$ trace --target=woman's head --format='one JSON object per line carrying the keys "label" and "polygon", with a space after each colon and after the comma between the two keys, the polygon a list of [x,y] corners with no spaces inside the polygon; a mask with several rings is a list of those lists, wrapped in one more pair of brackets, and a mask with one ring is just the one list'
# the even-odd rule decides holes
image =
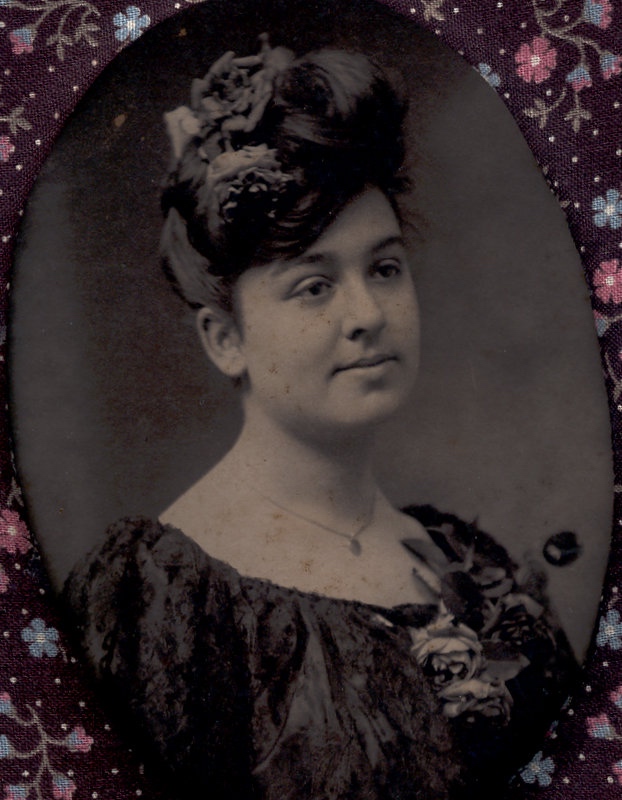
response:
{"label": "woman's head", "polygon": [[405,108],[387,80],[364,55],[324,49],[297,59],[285,48],[270,48],[263,36],[261,54],[239,59],[229,52],[216,62],[204,78],[193,82],[191,108],[183,107],[166,116],[176,157],[163,198],[166,221],[162,238],[162,254],[166,270],[180,293],[195,308],[214,304],[230,312],[234,283],[249,267],[298,256],[317,240],[348,202],[370,186],[377,187],[394,206],[394,198],[403,185],[399,172],[403,159],[402,126]]}
{"label": "woman's head", "polygon": [[262,421],[264,428],[286,430],[298,437],[335,442],[344,434],[370,432],[371,426],[388,418],[408,399],[417,373],[419,344],[419,316],[415,289],[399,221],[386,195],[376,187],[367,187],[344,206],[323,233],[301,255],[257,265],[245,271],[236,282],[236,315],[204,306],[197,314],[201,339],[209,357],[223,373],[244,382],[243,402],[247,420]]}

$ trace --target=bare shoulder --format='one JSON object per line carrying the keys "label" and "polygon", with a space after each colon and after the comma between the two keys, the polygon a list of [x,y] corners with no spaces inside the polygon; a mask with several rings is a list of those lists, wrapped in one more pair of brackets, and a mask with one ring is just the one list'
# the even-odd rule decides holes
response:
{"label": "bare shoulder", "polygon": [[235,527],[241,534],[245,528],[241,523],[246,517],[251,499],[248,490],[233,479],[226,462],[222,462],[204,475],[161,514],[160,521],[178,528],[195,540],[216,557],[220,557],[213,550],[224,533]]}

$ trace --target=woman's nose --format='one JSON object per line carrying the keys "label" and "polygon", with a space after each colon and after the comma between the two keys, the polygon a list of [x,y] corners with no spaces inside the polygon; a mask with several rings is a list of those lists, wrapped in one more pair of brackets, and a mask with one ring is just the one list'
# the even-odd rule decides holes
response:
{"label": "woman's nose", "polygon": [[358,338],[365,335],[374,335],[384,327],[386,319],[384,309],[372,287],[362,282],[350,288],[344,295],[343,329],[346,337],[352,339]]}

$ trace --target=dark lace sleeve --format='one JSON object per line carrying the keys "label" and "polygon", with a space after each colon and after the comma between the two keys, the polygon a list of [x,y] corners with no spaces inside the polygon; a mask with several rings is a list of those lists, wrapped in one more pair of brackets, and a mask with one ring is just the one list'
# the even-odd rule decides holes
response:
{"label": "dark lace sleeve", "polygon": [[473,783],[479,789],[478,797],[488,797],[487,790],[502,774],[508,779],[537,749],[549,726],[557,717],[562,705],[573,689],[578,676],[578,667],[570,646],[548,602],[543,576],[516,564],[501,545],[475,525],[429,506],[413,506],[404,510],[427,528],[434,546],[435,556],[415,539],[404,542],[415,558],[422,558],[441,577],[441,594],[448,617],[438,625],[446,635],[448,618],[452,626],[460,625],[461,642],[470,659],[468,681],[454,680],[455,690],[445,681],[447,665],[436,657],[434,636],[440,636],[437,630],[422,634],[418,643],[419,652],[424,654],[422,665],[437,686],[468,764]]}
{"label": "dark lace sleeve", "polygon": [[155,761],[174,768],[175,780],[170,797],[253,797],[247,760],[250,749],[250,716],[246,659],[234,617],[235,578],[218,570],[218,562],[210,563],[182,534],[146,519],[123,520],[111,528],[101,549],[77,566],[66,583],[65,598],[76,621],[81,645],[107,695],[109,707],[130,710],[132,719],[123,718],[121,731],[131,725],[139,741],[153,742]]}

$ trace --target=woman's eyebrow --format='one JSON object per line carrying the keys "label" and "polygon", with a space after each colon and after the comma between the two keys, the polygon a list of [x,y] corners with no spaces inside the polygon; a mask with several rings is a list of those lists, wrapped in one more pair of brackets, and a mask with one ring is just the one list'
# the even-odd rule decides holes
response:
{"label": "woman's eyebrow", "polygon": [[395,235],[389,236],[377,243],[371,248],[371,252],[375,254],[379,251],[391,246],[397,245],[404,248],[405,244],[404,238],[400,235]]}
{"label": "woman's eyebrow", "polygon": [[[338,253],[328,250],[301,254],[301,256],[292,260],[292,265],[313,265],[319,263],[330,262],[338,259]],[[402,234],[392,234],[384,238],[371,244],[367,250],[370,254],[374,255],[388,247],[395,246],[405,247],[405,242]]]}
{"label": "woman's eyebrow", "polygon": [[[277,277],[289,271],[297,268],[312,267],[318,265],[326,265],[334,262],[337,258],[337,254],[330,251],[320,251],[316,252],[303,253],[298,256],[288,260],[278,262],[271,267],[271,272],[273,277]],[[375,255],[379,252],[391,246],[396,246],[405,247],[404,238],[398,234],[394,234],[372,244],[368,251],[371,255]]]}
{"label": "woman's eyebrow", "polygon": [[322,251],[314,253],[304,253],[294,259],[290,262],[292,266],[300,266],[312,265],[325,262],[331,260],[331,252],[320,252]]}
{"label": "woman's eyebrow", "polygon": [[270,268],[273,277],[277,277],[291,270],[298,268],[317,265],[318,264],[324,264],[330,261],[330,254],[321,252],[316,253],[304,253],[299,256],[289,260],[279,261]]}

